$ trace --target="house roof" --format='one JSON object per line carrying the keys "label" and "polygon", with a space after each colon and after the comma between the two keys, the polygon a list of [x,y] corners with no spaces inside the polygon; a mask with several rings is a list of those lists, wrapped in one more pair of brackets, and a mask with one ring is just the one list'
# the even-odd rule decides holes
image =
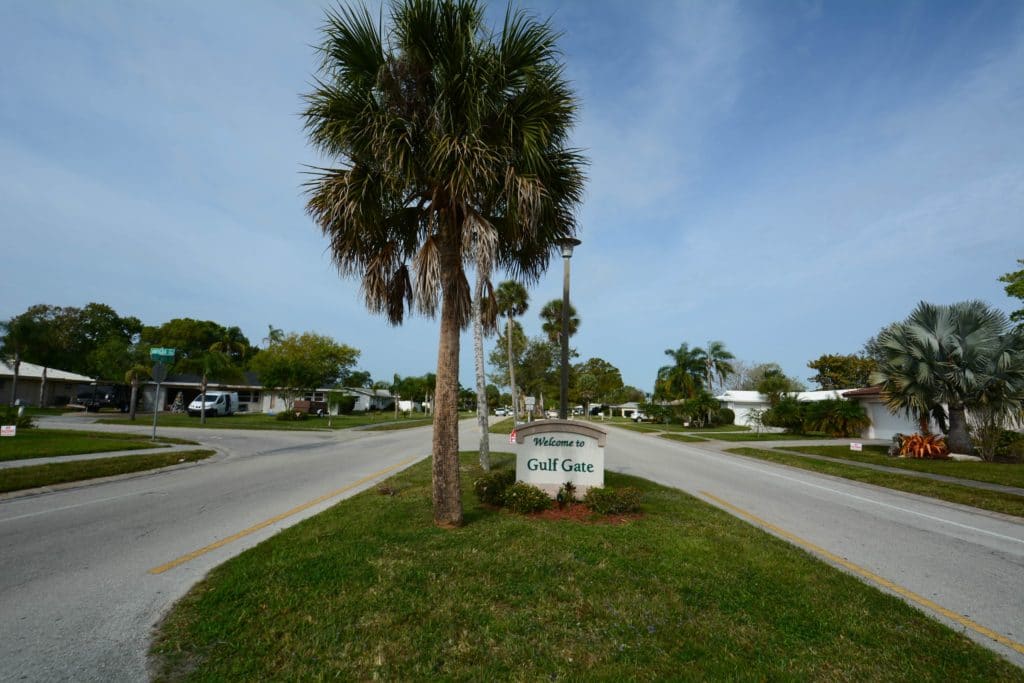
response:
{"label": "house roof", "polygon": [[847,398],[881,396],[882,392],[882,385],[879,384],[874,386],[856,389],[843,392],[843,396]]}
{"label": "house roof", "polygon": [[[756,391],[728,390],[714,399],[721,401],[741,404],[745,403],[754,404],[768,403],[768,397]],[[843,398],[848,390],[824,390],[820,391],[810,391],[796,392],[795,397],[800,401],[816,401]]]}
{"label": "house roof", "polygon": [[[71,372],[53,368],[46,368],[47,379],[59,381],[85,383],[93,383],[95,379],[87,376]],[[38,365],[22,361],[19,366],[19,379],[24,379],[41,380],[42,376],[43,366]],[[13,367],[0,359],[0,377],[13,377]]]}

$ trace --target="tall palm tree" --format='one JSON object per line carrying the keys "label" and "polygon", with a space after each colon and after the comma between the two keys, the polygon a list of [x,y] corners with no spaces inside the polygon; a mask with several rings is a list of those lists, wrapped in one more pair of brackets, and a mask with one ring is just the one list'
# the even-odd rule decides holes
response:
{"label": "tall palm tree", "polygon": [[210,346],[208,350],[222,353],[226,356],[233,362],[237,363],[243,360],[250,350],[249,342],[239,327],[233,326],[224,330],[219,339]]}
{"label": "tall palm tree", "polygon": [[705,368],[705,389],[713,393],[713,383],[716,378],[720,386],[724,385],[726,378],[734,373],[736,369],[728,362],[735,359],[734,355],[726,349],[725,344],[720,341],[709,341],[706,349],[698,349],[702,356]]}
{"label": "tall palm tree", "polygon": [[[135,364],[126,371],[124,377],[124,381],[130,385],[131,389],[129,405],[129,417],[132,422],[136,419],[136,412],[138,395],[138,391],[142,380],[147,379],[151,376],[151,369],[145,365],[139,364]],[[156,410],[155,404],[157,399],[154,396],[154,410]]]}
{"label": "tall palm tree", "polygon": [[275,328],[272,324],[268,324],[268,335],[262,339],[266,347],[268,347],[281,342],[285,337],[284,331],[279,328]]}
{"label": "tall palm tree", "polygon": [[920,419],[923,431],[927,429],[928,416],[938,407],[945,405],[949,421],[948,446],[952,452],[970,453],[972,448],[967,429],[965,412],[970,409],[992,410],[1010,415],[1019,415],[1024,397],[1024,334],[1011,330],[1006,315],[979,301],[967,301],[945,306],[921,302],[906,320],[883,331],[877,340],[885,356],[871,380],[881,384],[887,405],[892,412],[900,412]]}
{"label": "tall palm tree", "polygon": [[32,336],[37,332],[31,321],[25,314],[0,323],[0,357],[9,359],[12,366],[13,376],[9,401],[9,405],[13,406],[17,396],[17,387],[22,359],[27,350],[31,346]]}
{"label": "tall palm tree", "polygon": [[473,325],[477,415],[480,432],[479,451],[479,462],[482,469],[486,471],[490,470],[488,409],[486,391],[486,382],[483,339],[485,335],[494,331],[496,327],[497,304],[493,288],[489,282],[487,271],[490,265],[484,256],[478,255],[476,266],[476,281],[474,291],[472,315]]}
{"label": "tall palm tree", "polygon": [[378,27],[367,7],[328,10],[320,48],[321,68],[304,113],[309,140],[317,151],[340,162],[334,167],[316,169],[308,187],[307,209],[327,237],[332,258],[342,275],[360,277],[367,307],[397,325],[413,307],[430,317],[441,311],[433,443],[434,523],[445,527],[462,524],[458,456],[458,368],[460,331],[471,321],[471,290],[464,270],[481,251],[493,255],[493,264],[523,282],[533,282],[544,272],[561,239],[576,234],[575,209],[582,197],[584,159],[567,143],[578,105],[562,71],[553,28],[520,12],[508,11],[498,32],[484,26],[484,10],[476,0],[395,0],[390,6],[390,28]]}
{"label": "tall palm tree", "polygon": [[697,348],[690,349],[688,343],[683,342],[678,349],[666,349],[664,353],[672,359],[672,364],[662,367],[658,370],[655,389],[655,398],[664,399],[694,398],[703,386],[703,379],[706,367],[704,350]]}
{"label": "tall palm tree", "polygon": [[[540,317],[542,321],[542,330],[552,344],[556,344],[560,342],[562,326],[562,299],[553,299],[543,306],[540,312]],[[577,333],[580,323],[580,319],[575,308],[570,301],[569,308],[568,333],[570,338]]]}
{"label": "tall palm tree", "polygon": [[518,396],[515,377],[515,356],[513,352],[513,318],[521,316],[528,310],[529,298],[526,288],[518,282],[512,280],[508,280],[501,283],[495,291],[496,304],[498,312],[506,317],[506,331],[508,367],[513,407],[513,423],[517,422],[519,414]]}

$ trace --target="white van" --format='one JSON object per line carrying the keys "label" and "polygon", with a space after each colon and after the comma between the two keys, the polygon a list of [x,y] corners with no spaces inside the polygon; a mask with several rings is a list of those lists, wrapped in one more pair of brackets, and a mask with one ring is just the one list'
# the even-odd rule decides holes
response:
{"label": "white van", "polygon": [[205,405],[205,415],[210,416],[227,416],[232,415],[237,411],[239,404],[238,392],[207,391],[205,395],[200,393],[188,406],[188,415],[193,416],[200,416]]}

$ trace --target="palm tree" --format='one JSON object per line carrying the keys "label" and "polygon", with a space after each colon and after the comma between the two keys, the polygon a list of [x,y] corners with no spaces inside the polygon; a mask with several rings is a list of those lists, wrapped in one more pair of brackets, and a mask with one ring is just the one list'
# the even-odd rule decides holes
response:
{"label": "palm tree", "polygon": [[928,416],[944,404],[949,418],[948,446],[952,452],[970,453],[972,448],[967,429],[965,411],[974,409],[1012,416],[1019,415],[1024,397],[1024,334],[1011,330],[1006,315],[979,301],[967,301],[946,306],[920,303],[906,320],[879,333],[878,341],[884,356],[871,381],[881,384],[887,405],[892,412],[917,417],[926,432]]}
{"label": "palm tree", "polygon": [[[131,390],[129,406],[129,417],[132,422],[136,419],[136,407],[139,387],[143,379],[148,379],[151,375],[151,369],[145,365],[139,364],[135,364],[125,372],[124,381],[131,385]],[[155,407],[156,396],[154,397],[154,411]]]}
{"label": "palm tree", "polygon": [[226,356],[233,362],[237,363],[244,359],[250,349],[249,344],[247,339],[239,327],[233,326],[224,330],[219,339],[210,346],[208,350],[222,353]]}
{"label": "palm tree", "polygon": [[17,387],[22,359],[27,350],[31,345],[33,335],[36,331],[30,318],[24,315],[16,316],[5,322],[0,322],[0,357],[9,359],[12,366],[13,376],[9,401],[9,405],[13,406],[17,397]]}
{"label": "palm tree", "polygon": [[[540,317],[542,321],[542,330],[552,344],[556,344],[560,342],[562,326],[562,299],[553,299],[543,306],[540,312]],[[570,301],[569,308],[568,333],[570,338],[576,334],[580,325],[580,321],[575,308]]]}
{"label": "palm tree", "polygon": [[483,340],[485,335],[494,331],[496,327],[497,304],[494,292],[487,276],[489,265],[485,256],[478,255],[476,266],[476,281],[474,293],[472,314],[473,324],[477,417],[480,431],[479,452],[479,462],[482,469],[486,471],[490,470],[489,447],[489,429],[488,420],[489,414],[486,393],[486,383]]}
{"label": "palm tree", "polygon": [[664,352],[672,359],[673,363],[658,370],[655,389],[655,397],[661,399],[694,398],[702,388],[703,379],[706,367],[704,350],[698,348],[690,349],[688,343],[683,342],[678,349],[668,349]]}
{"label": "palm tree", "polygon": [[513,408],[513,423],[517,422],[519,415],[519,409],[518,396],[515,378],[515,356],[513,352],[513,318],[521,316],[528,310],[529,298],[526,288],[521,284],[512,280],[508,280],[501,283],[495,291],[496,304],[498,312],[506,316],[506,333],[508,366]]}
{"label": "palm tree", "polygon": [[284,331],[279,328],[275,328],[272,324],[268,324],[268,335],[262,339],[266,347],[268,347],[281,342],[285,337]]}
{"label": "palm tree", "polygon": [[724,343],[720,341],[709,341],[706,349],[698,349],[703,356],[705,368],[705,387],[709,392],[713,392],[713,380],[717,379],[720,387],[724,386],[725,380],[736,371],[728,361],[734,360],[735,356],[727,350]]}
{"label": "palm tree", "polygon": [[324,155],[341,161],[336,167],[316,169],[309,185],[307,209],[329,240],[329,250],[341,275],[360,277],[367,307],[399,325],[413,308],[429,316],[441,313],[433,442],[434,523],[448,527],[462,524],[458,456],[458,369],[460,332],[471,320],[471,290],[464,270],[481,251],[493,255],[493,264],[523,282],[537,281],[557,251],[557,241],[576,234],[575,209],[582,197],[584,158],[566,144],[579,105],[563,76],[554,30],[520,12],[508,11],[499,32],[485,28],[483,8],[474,0],[396,0],[390,7],[390,28],[378,27],[366,7],[329,9],[323,31],[320,72],[312,93],[306,96],[305,124],[311,144]]}

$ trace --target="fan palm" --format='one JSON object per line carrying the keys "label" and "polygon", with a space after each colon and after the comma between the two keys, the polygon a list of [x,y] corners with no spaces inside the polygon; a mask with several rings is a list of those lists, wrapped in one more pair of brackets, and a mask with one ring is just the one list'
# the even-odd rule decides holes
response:
{"label": "fan palm", "polygon": [[508,280],[501,283],[495,291],[497,311],[506,317],[507,358],[513,409],[513,422],[517,420],[519,415],[518,402],[518,396],[515,378],[515,355],[513,351],[513,319],[522,315],[528,310],[529,298],[526,288],[521,284],[512,280]]}
{"label": "fan palm", "polygon": [[441,310],[433,446],[433,491],[435,524],[462,524],[458,460],[458,381],[459,333],[471,320],[471,293],[465,272],[467,264],[480,264],[480,255],[524,282],[535,281],[544,271],[560,240],[576,233],[574,211],[582,196],[584,160],[567,142],[578,104],[563,76],[553,29],[519,12],[507,11],[503,26],[495,33],[484,26],[484,9],[473,0],[396,0],[390,7],[390,31],[377,26],[366,7],[328,10],[320,48],[321,68],[304,113],[309,140],[318,151],[341,162],[335,167],[318,169],[308,187],[307,209],[327,237],[333,261],[342,275],[360,277],[366,306],[398,325],[413,308],[431,317]]}
{"label": "fan palm", "polygon": [[947,306],[920,303],[906,320],[883,331],[877,340],[885,356],[871,381],[881,384],[889,410],[917,417],[926,428],[928,416],[939,406],[946,405],[949,421],[948,445],[952,452],[970,453],[972,449],[964,413],[969,409],[985,410],[1012,416],[1019,415],[1024,397],[1024,335],[1010,330],[1006,315],[979,301],[967,301]]}
{"label": "fan palm", "polygon": [[[563,300],[559,299],[552,299],[541,309],[540,316],[542,323],[542,330],[550,341],[554,344],[559,342],[561,337]],[[569,337],[575,336],[581,322],[574,307],[570,302],[568,310],[569,315],[568,326],[568,333]]]}

